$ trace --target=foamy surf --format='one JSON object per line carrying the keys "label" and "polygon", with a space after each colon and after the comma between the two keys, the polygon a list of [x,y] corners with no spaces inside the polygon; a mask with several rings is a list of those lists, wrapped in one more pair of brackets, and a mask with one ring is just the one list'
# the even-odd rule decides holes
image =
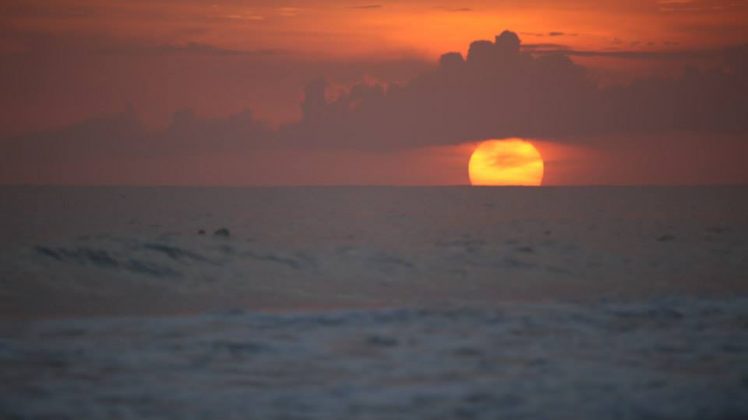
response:
{"label": "foamy surf", "polygon": [[581,304],[508,304],[489,309],[467,308],[409,309],[280,314],[265,314],[230,311],[187,317],[78,319],[5,324],[0,349],[0,415],[5,418],[149,418],[208,419],[212,418],[293,419],[542,418],[553,412],[553,418],[617,418],[738,419],[748,415],[748,302],[744,299],[707,300],[680,298],[636,303],[608,302]]}

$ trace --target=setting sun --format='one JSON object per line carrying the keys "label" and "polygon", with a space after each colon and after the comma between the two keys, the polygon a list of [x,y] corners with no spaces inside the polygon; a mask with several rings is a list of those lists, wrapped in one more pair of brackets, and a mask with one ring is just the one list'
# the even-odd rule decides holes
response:
{"label": "setting sun", "polygon": [[489,140],[481,142],[472,154],[469,163],[469,176],[471,184],[478,186],[502,185],[509,186],[513,185],[520,186],[539,186],[542,182],[544,170],[543,160],[537,149],[529,142],[519,139],[508,139],[506,140]]}

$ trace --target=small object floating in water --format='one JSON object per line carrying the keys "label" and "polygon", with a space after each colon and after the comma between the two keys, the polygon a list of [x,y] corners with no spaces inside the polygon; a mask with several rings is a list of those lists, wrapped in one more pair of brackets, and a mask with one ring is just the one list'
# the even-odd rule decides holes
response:
{"label": "small object floating in water", "polygon": [[230,235],[230,231],[226,228],[221,228],[217,230],[212,234],[215,236],[229,237]]}
{"label": "small object floating in water", "polygon": [[207,232],[203,229],[199,229],[201,230],[198,230],[197,234],[200,235],[205,235],[206,233]]}
{"label": "small object floating in water", "polygon": [[674,240],[675,238],[675,236],[669,234],[665,234],[657,238],[657,241],[661,242],[665,242]]}

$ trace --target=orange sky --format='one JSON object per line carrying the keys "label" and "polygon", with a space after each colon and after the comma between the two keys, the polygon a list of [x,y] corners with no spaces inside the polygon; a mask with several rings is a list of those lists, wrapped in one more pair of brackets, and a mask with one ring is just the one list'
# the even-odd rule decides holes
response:
{"label": "orange sky", "polygon": [[[56,73],[48,94],[27,105],[31,114],[35,105],[57,125],[79,120],[95,109],[106,112],[118,111],[126,103],[133,103],[147,121],[163,123],[180,103],[159,104],[160,100],[132,97],[142,83],[136,79],[143,68],[189,65],[196,69],[213,66],[217,60],[212,57],[212,63],[176,63],[165,55],[165,49],[193,47],[193,52],[225,53],[223,61],[232,61],[231,53],[245,52],[260,57],[274,54],[283,59],[315,62],[339,60],[338,73],[347,60],[423,60],[430,63],[447,50],[465,53],[471,40],[492,38],[504,28],[517,32],[525,45],[539,44],[585,51],[693,51],[737,45],[746,41],[748,30],[748,2],[740,0],[477,0],[460,2],[458,7],[446,0],[350,1],[318,0],[293,1],[257,0],[180,0],[57,0],[5,0],[0,7],[0,59],[35,54],[47,48],[45,64],[74,74],[82,61],[92,61],[84,71],[97,67],[106,72],[112,67],[133,73],[123,93],[112,93],[110,98],[92,98],[93,105],[77,104],[44,109],[44,103],[57,103],[56,91],[69,82]],[[363,76],[390,81],[409,80],[414,71],[389,72],[385,75],[362,70],[355,78],[316,68],[304,74],[280,75],[283,80],[262,80],[262,76],[247,75],[258,82],[240,100],[223,95],[206,107],[194,98],[183,98],[180,105],[193,108],[206,115],[223,115],[249,105],[256,114],[273,121],[289,121],[299,116],[297,104],[304,81],[321,75],[334,82],[351,83]],[[578,61],[600,69],[600,80],[627,78],[632,74],[672,71],[671,63],[654,60],[627,60],[575,57]],[[19,112],[0,121],[0,128],[12,121],[28,119]],[[100,55],[130,55],[124,64]],[[234,71],[230,62],[225,72],[206,71],[218,77]],[[96,79],[103,76],[86,74],[80,78]],[[270,87],[284,96],[266,94]],[[201,76],[201,85],[215,83]],[[172,83],[189,83],[180,80],[181,71]]]}
{"label": "orange sky", "polygon": [[6,37],[2,45],[5,51],[24,48],[7,37],[9,31],[43,32],[52,34],[85,37],[94,35],[150,44],[185,44],[193,42],[237,50],[279,49],[299,53],[326,54],[336,56],[417,53],[434,57],[447,50],[463,51],[471,40],[492,37],[500,29],[509,28],[521,34],[527,43],[559,43],[582,49],[648,49],[701,48],[736,44],[745,40],[748,2],[737,0],[549,0],[462,1],[457,8],[451,0],[392,0],[361,2],[323,0],[289,1],[257,0],[253,1],[217,0],[209,2],[194,0],[173,1],[155,0],[106,1],[98,0],[63,0],[52,2],[41,0],[4,1],[2,23]]}
{"label": "orange sky", "polygon": [[[621,83],[653,74],[670,76],[681,73],[684,65],[710,65],[709,52],[748,42],[748,0],[479,0],[456,2],[444,0],[365,0],[358,2],[326,0],[285,1],[267,0],[125,0],[4,0],[0,6],[0,123],[0,139],[51,130],[130,109],[150,128],[167,127],[175,111],[192,108],[199,117],[221,118],[248,109],[259,119],[274,126],[300,119],[304,85],[320,77],[327,79],[332,89],[344,89],[362,80],[385,84],[405,82],[433,67],[441,54],[455,50],[465,55],[472,40],[491,39],[506,28],[520,35],[525,49],[540,48],[574,51],[570,58],[588,67],[598,83]],[[327,152],[314,152],[308,171],[317,172],[322,183],[341,179],[370,183],[399,179],[411,183],[466,183],[464,164],[469,154],[461,145],[419,151],[407,150],[396,157],[346,152],[350,172],[365,167],[370,168],[351,177],[321,170],[337,160]],[[562,146],[551,143],[541,144],[541,152],[548,157],[547,181],[552,184],[585,183],[585,174],[567,164],[584,155],[597,162],[613,162],[584,140],[585,146]],[[301,172],[297,179],[243,173],[239,160],[214,173],[203,165],[203,177],[219,183],[295,183],[309,178]],[[627,183],[625,171],[604,173],[605,163],[594,167],[596,183]],[[729,153],[721,158],[704,158],[715,183],[733,179],[719,170],[720,160],[734,154]],[[631,151],[621,146],[617,152],[650,167],[649,176],[655,176],[658,165],[647,161],[643,151]],[[679,168],[669,182],[687,178],[687,169]],[[162,173],[156,177],[168,184],[179,181]],[[84,175],[69,174],[71,181],[79,184]],[[620,52],[652,55],[599,55]],[[31,171],[27,178],[39,180],[40,173]],[[153,161],[153,175],[161,164]],[[200,182],[198,177],[184,182]],[[673,51],[683,55],[666,56]]]}
{"label": "orange sky", "polygon": [[[147,49],[196,45],[207,48],[257,53],[273,52],[305,60],[381,60],[407,57],[432,61],[445,51],[465,52],[470,42],[477,39],[489,39],[505,28],[519,33],[525,44],[553,44],[579,50],[630,51],[697,50],[735,45],[745,41],[748,28],[748,2],[737,0],[543,0],[463,1],[459,7],[446,0],[364,1],[360,2],[321,0],[292,1],[256,0],[252,1],[218,0],[208,2],[196,0],[169,1],[159,0],[104,1],[99,0],[5,0],[0,7],[0,57],[32,53],[45,45],[61,44],[78,52],[133,52]],[[298,115],[296,104],[301,86],[301,80],[284,80],[284,99],[261,94],[262,86],[245,95],[245,101],[258,114],[275,121],[292,119]],[[43,109],[52,121],[62,124],[77,120],[96,107],[111,112],[129,101],[137,104],[140,100],[125,97],[105,100],[79,111],[70,107],[65,115],[50,109]],[[612,74],[624,65],[641,72],[664,69],[655,62],[623,63],[585,59]],[[193,99],[184,101],[184,105],[199,109],[203,114],[223,114],[240,108],[235,100],[222,97],[219,104],[202,107]],[[162,110],[152,101],[140,107],[147,121],[162,121],[171,111]],[[147,58],[138,57],[125,64],[137,74],[140,64],[152,67]],[[12,115],[7,120],[24,120],[24,115]],[[66,66],[63,57],[55,60],[54,65]],[[57,99],[44,97],[35,102],[53,102]],[[106,69],[108,64],[96,63],[91,65]],[[408,78],[412,73],[405,73],[394,79]],[[275,81],[265,81],[264,86],[273,85]],[[123,69],[123,63],[112,65]]]}

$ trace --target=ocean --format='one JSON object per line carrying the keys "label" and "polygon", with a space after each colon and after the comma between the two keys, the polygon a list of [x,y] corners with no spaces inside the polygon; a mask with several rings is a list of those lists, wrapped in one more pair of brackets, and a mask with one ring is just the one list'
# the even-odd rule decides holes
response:
{"label": "ocean", "polygon": [[188,188],[167,187],[1,187],[0,192],[0,418],[166,418],[351,419],[639,418],[718,419],[748,417],[748,187],[554,187],[532,188],[409,187]]}

